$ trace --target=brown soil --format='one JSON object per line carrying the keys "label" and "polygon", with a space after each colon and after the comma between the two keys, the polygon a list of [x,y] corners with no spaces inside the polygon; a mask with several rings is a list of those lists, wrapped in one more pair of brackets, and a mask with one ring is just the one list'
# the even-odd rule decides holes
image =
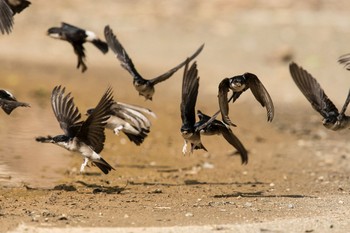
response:
{"label": "brown soil", "polygon": [[[288,71],[288,56],[302,65],[316,77],[337,106],[341,106],[349,87],[349,73],[336,64],[337,57],[349,51],[350,27],[349,4],[343,0],[329,6],[325,0],[300,4],[282,0],[278,6],[265,1],[218,1],[214,4],[191,1],[184,5],[170,1],[145,3],[141,1],[103,1],[107,4],[94,6],[95,1],[51,1],[37,0],[22,14],[16,16],[14,33],[0,38],[0,86],[14,93],[19,100],[31,103],[31,109],[17,109],[11,117],[0,112],[0,233],[12,229],[22,223],[35,226],[103,226],[108,227],[214,225],[242,223],[256,223],[279,219],[328,218],[326,229],[346,232],[349,226],[350,189],[349,174],[350,145],[347,140],[349,131],[331,132],[322,127],[320,116],[309,105],[291,80]],[[75,56],[69,44],[47,38],[44,34],[48,27],[58,25],[61,20],[94,30],[102,37],[103,28],[107,23],[115,30],[141,73],[148,78],[155,76],[181,61],[205,41],[206,47],[197,60],[201,79],[197,108],[211,115],[217,110],[217,85],[222,78],[249,71],[257,74],[270,93],[275,103],[276,114],[273,123],[266,123],[266,112],[248,90],[231,108],[231,118],[238,126],[234,131],[249,151],[249,165],[241,165],[239,156],[234,154],[235,150],[221,137],[203,137],[203,143],[210,152],[196,151],[191,155],[182,156],[183,140],[180,133],[181,120],[179,112],[182,70],[167,81],[157,86],[153,102],[146,101],[134,91],[129,74],[122,69],[112,53],[103,55],[90,45],[86,45],[88,71],[82,75],[75,67]],[[95,104],[109,84],[113,87],[116,100],[148,107],[157,114],[157,119],[152,119],[151,134],[140,147],[131,144],[124,135],[116,136],[108,131],[105,147],[101,155],[117,169],[108,175],[101,174],[96,167],[86,168],[86,175],[78,174],[82,158],[54,145],[35,143],[35,137],[62,133],[52,112],[49,101],[52,88],[60,83],[72,92],[81,112]],[[320,223],[311,222],[301,230],[312,232]],[[96,11],[89,20],[87,14]]]}

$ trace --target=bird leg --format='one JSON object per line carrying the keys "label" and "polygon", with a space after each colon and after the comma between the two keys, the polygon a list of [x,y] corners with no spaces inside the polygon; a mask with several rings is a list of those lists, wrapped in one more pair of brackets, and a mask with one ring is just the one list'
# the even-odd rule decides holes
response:
{"label": "bird leg", "polygon": [[84,158],[84,161],[81,166],[80,171],[82,174],[84,171],[85,166],[87,166],[89,161],[89,159],[88,158]]}
{"label": "bird leg", "polygon": [[183,155],[185,155],[187,151],[187,142],[185,139],[184,144],[182,151]]}
{"label": "bird leg", "polygon": [[124,127],[120,125],[120,126],[114,128],[114,130],[113,130],[116,135],[119,135],[119,133],[123,128]]}

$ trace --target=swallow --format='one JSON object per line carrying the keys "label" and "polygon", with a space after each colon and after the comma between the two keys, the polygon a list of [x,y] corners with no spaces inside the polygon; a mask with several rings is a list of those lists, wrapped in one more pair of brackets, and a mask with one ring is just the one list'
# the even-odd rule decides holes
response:
{"label": "swallow", "polygon": [[198,71],[196,67],[196,63],[195,61],[188,70],[188,64],[189,60],[187,60],[184,70],[182,85],[182,98],[180,106],[181,117],[182,121],[182,125],[180,130],[183,138],[185,140],[182,152],[185,155],[187,151],[187,143],[190,142],[191,144],[191,153],[193,153],[193,150],[202,149],[206,151],[208,150],[204,146],[201,141],[201,137],[200,132],[196,130],[195,124],[196,124],[195,108],[198,94],[199,82]]}
{"label": "swallow", "polygon": [[[110,27],[106,25],[104,32],[107,43],[111,49],[115,54],[117,58],[121,63],[121,66],[129,72],[133,78],[133,84],[136,90],[138,91],[139,95],[144,96],[146,100],[152,100],[155,90],[155,85],[166,80],[171,77],[174,73],[184,66],[186,62],[185,61],[176,66],[165,73],[159,76],[149,80],[145,79],[139,74],[134,65],[131,59],[122,45],[114,34]],[[188,59],[191,61],[203,50],[204,44],[197,49],[197,51]]]}
{"label": "swallow", "polygon": [[6,90],[0,89],[0,106],[6,114],[10,115],[13,110],[18,107],[29,107],[31,106],[27,103],[17,101],[15,97],[10,92]]}
{"label": "swallow", "polygon": [[[150,132],[151,122],[146,116],[146,114],[156,118],[156,115],[150,110],[146,108],[141,107],[120,102],[115,102],[111,107],[109,113],[110,117],[107,121],[106,128],[112,130],[117,136],[121,130],[128,138],[131,141],[137,145],[141,145]],[[95,109],[87,109],[87,115],[91,115]]]}
{"label": "swallow", "polygon": [[301,67],[296,64],[297,63],[292,62],[289,67],[291,75],[294,81],[300,90],[306,98],[311,104],[314,109],[323,117],[323,125],[327,128],[335,131],[350,128],[350,117],[345,115],[345,112],[350,101],[350,89],[349,91],[344,104],[340,112],[339,112],[337,108],[333,103],[328,97],[320,85],[314,77],[309,73]]}
{"label": "swallow", "polygon": [[[238,99],[240,95],[248,89],[250,89],[257,101],[264,107],[266,107],[267,113],[267,121],[270,122],[274,119],[274,106],[271,98],[269,94],[263,85],[260,81],[257,76],[251,73],[245,73],[242,75],[240,75],[229,78],[226,78],[221,81],[219,85],[218,96],[220,110],[222,117],[223,122],[228,125],[237,126],[232,123],[228,115],[229,111],[229,102],[232,98],[233,103]],[[233,91],[232,95],[229,100],[227,96],[230,89]]]}
{"label": "swallow", "polygon": [[36,141],[44,143],[52,143],[73,152],[78,152],[82,154],[84,161],[81,166],[80,172],[84,172],[85,165],[86,167],[91,159],[93,164],[97,166],[103,173],[108,174],[114,168],[103,159],[99,154],[103,150],[105,139],[105,135],[104,131],[106,123],[109,117],[108,111],[114,102],[111,88],[108,88],[104,94],[91,115],[84,121],[80,121],[81,115],[78,109],[75,105],[71,96],[71,92],[65,95],[65,87],[57,86],[52,90],[51,103],[54,114],[59,123],[61,128],[65,133],[62,135],[42,137],[37,137]]}
{"label": "swallow", "polygon": [[78,58],[77,69],[81,67],[81,71],[84,72],[88,69],[85,63],[86,57],[85,53],[85,49],[83,45],[86,42],[90,42],[98,48],[104,54],[108,52],[108,47],[107,43],[99,39],[95,33],[90,31],[85,30],[69,24],[63,22],[60,27],[53,27],[48,29],[47,33],[50,37],[67,41],[73,46],[74,51]]}
{"label": "swallow", "polygon": [[[195,125],[196,131],[199,131],[201,135],[205,135],[209,136],[214,135],[221,135],[225,138],[227,142],[233,146],[235,148],[236,148],[241,157],[242,164],[247,164],[248,162],[248,153],[247,151],[241,142],[234,134],[230,128],[221,121],[215,119],[208,124],[206,124],[212,117],[209,116],[203,113],[199,110],[197,110],[197,115],[199,119],[199,120]],[[204,127],[200,127],[204,125],[206,126]]]}

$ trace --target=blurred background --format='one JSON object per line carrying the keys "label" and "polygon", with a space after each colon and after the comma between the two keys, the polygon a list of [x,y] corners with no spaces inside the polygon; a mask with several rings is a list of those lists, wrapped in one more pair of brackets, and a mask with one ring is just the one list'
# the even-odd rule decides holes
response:
{"label": "blurred background", "polygon": [[[204,42],[206,46],[197,59],[201,80],[197,106],[212,115],[217,109],[217,85],[224,78],[247,72],[255,73],[264,84],[274,101],[276,110],[276,121],[286,115],[309,114],[319,121],[319,116],[314,112],[296,87],[289,75],[288,64],[293,60],[306,69],[320,82],[337,107],[344,102],[350,84],[350,73],[336,62],[339,56],[350,52],[350,2],[346,0],[308,0],[304,1],[282,0],[220,0],[214,1],[192,0],[104,0],[100,1],[90,0],[32,0],[31,6],[15,17],[15,24],[11,35],[0,35],[0,87],[11,91],[18,100],[31,103],[31,109],[16,109],[10,117],[0,111],[0,183],[18,184],[25,182],[44,184],[61,178],[73,158],[77,158],[77,165],[82,161],[79,157],[53,145],[44,145],[34,142],[35,137],[62,133],[53,115],[49,100],[51,91],[55,85],[62,84],[72,93],[81,112],[96,104],[108,84],[112,85],[117,100],[151,108],[159,117],[154,121],[154,129],[142,147],[121,146],[129,143],[117,138],[107,140],[105,153],[112,162],[116,155],[147,154],[156,152],[155,144],[167,145],[159,151],[175,155],[171,159],[181,159],[182,140],[179,130],[181,124],[179,110],[182,74],[182,69],[169,80],[157,86],[153,102],[147,102],[134,90],[130,76],[121,66],[111,51],[104,55],[90,44],[85,44],[88,70],[82,74],[76,67],[76,57],[70,44],[50,38],[46,35],[47,29],[65,22],[94,32],[104,40],[103,30],[106,25],[110,26],[123,44],[138,70],[146,78],[152,78],[175,66],[191,54]],[[243,106],[247,103],[255,103],[239,110],[236,121],[242,120],[253,113],[264,121],[266,112],[257,104],[252,96],[246,94],[236,106]],[[297,106],[306,110],[300,112],[291,106]],[[245,135],[242,140],[249,141],[250,136]],[[143,163],[145,158],[139,158],[134,160]],[[244,132],[249,129],[248,125],[242,127]]]}

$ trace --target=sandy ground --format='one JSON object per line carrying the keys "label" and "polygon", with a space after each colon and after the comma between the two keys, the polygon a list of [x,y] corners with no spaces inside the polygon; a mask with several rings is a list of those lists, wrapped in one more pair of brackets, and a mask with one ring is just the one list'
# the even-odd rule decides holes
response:
{"label": "sandy ground", "polygon": [[[328,95],[338,107],[342,105],[349,87],[349,72],[336,63],[339,56],[350,51],[350,15],[350,4],[346,1],[305,1],[301,3],[290,1],[196,1],[119,1],[105,0],[97,6],[94,0],[58,1],[33,0],[32,6],[16,17],[14,31],[9,35],[0,37],[0,86],[13,92],[19,100],[31,103],[31,109],[18,109],[10,116],[0,113],[0,231],[35,232],[60,231],[64,228],[68,232],[93,231],[98,227],[115,227],[112,232],[211,232],[215,231],[254,232],[350,232],[350,193],[349,173],[350,146],[347,140],[349,131],[335,132],[327,131],[321,124],[321,117],[314,112],[294,84],[288,72],[289,57],[307,69],[318,79]],[[201,80],[197,108],[211,115],[217,110],[217,86],[221,79],[248,71],[257,74],[270,93],[275,105],[276,113],[273,123],[266,123],[266,112],[248,91],[231,107],[231,117],[238,126],[234,131],[249,151],[249,164],[242,167],[238,155],[233,155],[234,149],[221,137],[204,137],[203,142],[209,152],[197,151],[192,155],[182,156],[183,140],[179,132],[181,121],[179,112],[182,71],[157,87],[153,102],[143,100],[134,90],[128,73],[122,69],[112,53],[103,55],[91,45],[86,45],[88,71],[83,74],[75,69],[76,59],[71,47],[66,43],[48,38],[45,34],[47,28],[59,25],[62,20],[94,31],[103,38],[103,27],[109,23],[123,43],[138,69],[147,78],[154,77],[172,67],[194,51],[200,44],[205,43],[205,48],[197,60]],[[116,136],[109,132],[102,156],[117,169],[111,173],[103,176],[96,167],[87,168],[87,174],[78,174],[81,157],[56,146],[39,144],[34,141],[35,136],[62,133],[52,113],[49,101],[52,88],[59,84],[66,86],[73,94],[81,112],[96,104],[108,84],[113,87],[116,100],[148,107],[156,113],[150,135],[140,147],[133,145],[122,135]]]}

